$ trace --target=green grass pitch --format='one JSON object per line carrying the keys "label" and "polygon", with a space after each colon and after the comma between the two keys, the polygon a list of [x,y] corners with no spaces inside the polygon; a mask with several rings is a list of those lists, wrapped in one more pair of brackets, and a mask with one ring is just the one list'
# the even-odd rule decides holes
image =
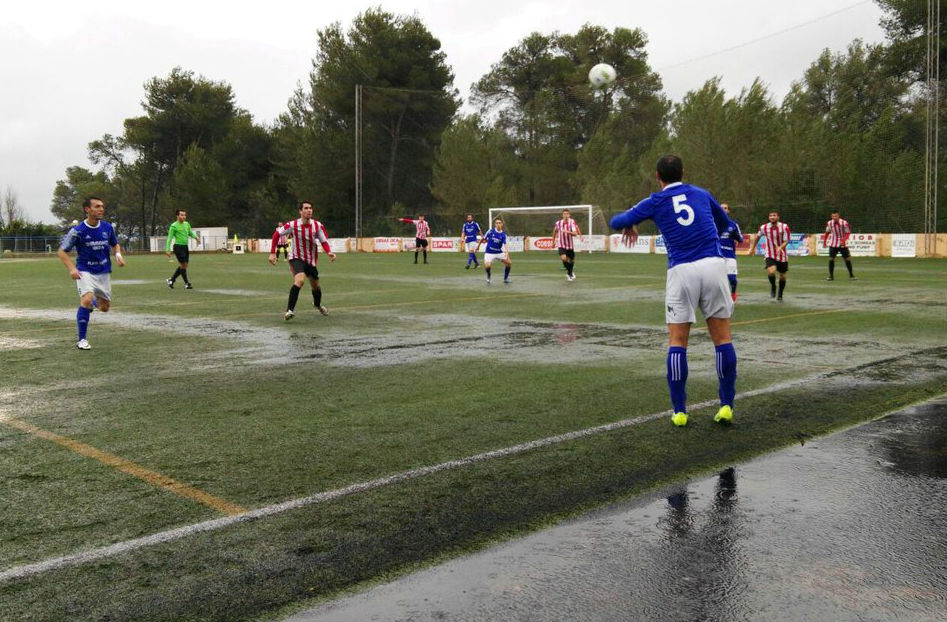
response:
{"label": "green grass pitch", "polygon": [[944,393],[947,382],[947,273],[943,260],[854,258],[858,281],[849,281],[840,261],[834,282],[826,283],[826,258],[792,258],[785,302],[771,301],[761,259],[740,257],[740,295],[733,322],[740,377],[733,427],[712,424],[716,386],[712,343],[698,322],[689,347],[691,425],[672,428],[665,383],[664,256],[580,254],[572,284],[553,254],[513,255],[512,285],[501,284],[501,266],[488,287],[482,269],[464,270],[465,255],[434,253],[430,265],[413,265],[413,255],[342,254],[336,263],[319,260],[328,318],[315,311],[306,287],[291,323],[282,320],[291,279],[285,261],[272,268],[264,255],[193,255],[189,272],[194,291],[163,284],[175,267],[162,256],[134,255],[113,273],[113,309],[91,316],[88,353],[75,349],[75,286],[56,257],[0,259],[0,476],[0,620],[120,619],[243,620],[269,616],[562,519],[583,510],[883,414],[894,408]]}

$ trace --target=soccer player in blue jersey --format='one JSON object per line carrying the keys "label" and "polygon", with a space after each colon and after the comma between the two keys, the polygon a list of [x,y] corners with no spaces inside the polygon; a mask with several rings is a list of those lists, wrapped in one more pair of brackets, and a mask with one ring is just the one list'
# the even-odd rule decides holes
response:
{"label": "soccer player in blue jersey", "polygon": [[505,266],[503,283],[508,284],[512,283],[509,277],[511,269],[511,264],[507,239],[507,235],[504,229],[504,223],[502,219],[498,217],[494,220],[493,226],[483,237],[477,244],[475,252],[479,250],[481,244],[486,243],[486,247],[484,253],[484,264],[486,275],[486,283],[491,284],[491,270],[492,262],[496,260],[502,261]]}
{"label": "soccer player in blue jersey", "polygon": [[472,262],[474,269],[479,266],[476,255],[477,242],[482,234],[481,226],[474,220],[473,214],[467,214],[460,235],[460,240],[468,254],[468,257],[465,269],[470,269]]}
{"label": "soccer player in blue jersey", "polygon": [[700,307],[716,350],[716,365],[719,383],[720,408],[714,418],[715,422],[728,423],[732,421],[738,360],[731,339],[731,317],[733,306],[719,240],[720,233],[733,224],[714,197],[705,189],[682,183],[684,165],[678,156],[666,155],[658,159],[656,177],[661,189],[632,208],[613,217],[609,225],[614,229],[621,230],[625,244],[633,245],[638,237],[637,224],[648,219],[654,220],[664,238],[668,255],[665,304],[669,338],[667,358],[667,377],[673,409],[672,423],[677,426],[685,426],[688,418],[686,407],[687,348],[691,324],[696,321],[695,307]]}
{"label": "soccer player in blue jersey", "polygon": [[[81,350],[90,350],[91,346],[86,338],[89,320],[94,301],[100,311],[107,312],[110,307],[111,293],[110,284],[111,262],[111,252],[114,252],[116,263],[123,267],[125,263],[112,225],[103,220],[105,209],[104,201],[96,197],[89,197],[82,204],[87,217],[69,230],[63,239],[57,253],[72,279],[76,280],[80,299],[77,315],[78,340],[77,348]],[[74,248],[77,255],[75,265],[68,254]]]}
{"label": "soccer player in blue jersey", "polygon": [[[731,220],[731,225],[725,230],[720,233],[720,242],[721,250],[727,266],[727,277],[730,285],[731,297],[734,302],[737,300],[737,283],[738,269],[734,241],[739,242],[743,241],[742,233],[738,225]],[[729,218],[730,210],[728,204],[719,204]]]}

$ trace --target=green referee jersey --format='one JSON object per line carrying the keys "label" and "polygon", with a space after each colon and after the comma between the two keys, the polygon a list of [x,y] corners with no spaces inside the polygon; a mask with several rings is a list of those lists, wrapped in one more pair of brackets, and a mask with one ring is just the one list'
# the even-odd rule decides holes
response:
{"label": "green referee jersey", "polygon": [[167,237],[166,247],[166,251],[170,251],[173,245],[187,245],[189,237],[200,240],[197,234],[192,231],[190,224],[186,221],[182,223],[176,220],[170,225]]}

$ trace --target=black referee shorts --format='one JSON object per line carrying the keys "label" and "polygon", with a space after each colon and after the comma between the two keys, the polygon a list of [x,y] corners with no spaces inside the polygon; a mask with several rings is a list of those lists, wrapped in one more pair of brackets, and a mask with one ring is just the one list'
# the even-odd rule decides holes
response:
{"label": "black referee shorts", "polygon": [[830,259],[834,259],[838,254],[841,254],[843,258],[847,259],[851,256],[848,247],[829,247],[829,255]]}
{"label": "black referee shorts", "polygon": [[569,249],[558,247],[558,252],[560,256],[564,255],[571,260],[574,260],[575,256],[575,252],[574,249]]}
{"label": "black referee shorts", "polygon": [[318,280],[319,278],[319,274],[316,266],[297,258],[288,260],[291,271],[294,276],[299,273],[304,273],[304,275],[310,278]]}
{"label": "black referee shorts", "polygon": [[189,248],[187,244],[182,245],[178,244],[173,244],[173,251],[176,258],[179,263],[184,263],[189,262]]}
{"label": "black referee shorts", "polygon": [[765,267],[768,268],[774,266],[776,267],[776,271],[781,274],[785,274],[788,270],[788,261],[783,262],[767,257],[765,260]]}

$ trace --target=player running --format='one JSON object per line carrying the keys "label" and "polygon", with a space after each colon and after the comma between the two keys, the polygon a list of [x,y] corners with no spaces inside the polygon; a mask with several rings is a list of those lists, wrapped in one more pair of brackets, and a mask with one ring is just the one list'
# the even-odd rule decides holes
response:
{"label": "player running", "polygon": [[169,227],[166,244],[166,254],[170,259],[173,243],[173,251],[179,266],[171,277],[166,280],[167,285],[173,289],[176,278],[181,276],[185,284],[186,291],[194,288],[188,279],[187,272],[189,260],[189,247],[188,242],[190,238],[200,241],[200,237],[193,231],[186,219],[187,215],[185,210],[179,209],[176,212],[176,219]]}
{"label": "player running", "polygon": [[857,280],[853,273],[853,267],[850,258],[850,252],[847,246],[847,240],[851,234],[851,229],[847,220],[840,218],[840,212],[836,210],[830,213],[831,218],[827,223],[822,239],[823,244],[829,247],[829,275],[825,280],[834,281],[835,256],[841,254],[843,258],[851,280]]}
{"label": "player running", "polygon": [[574,239],[581,234],[577,222],[572,218],[568,209],[562,210],[562,219],[555,223],[553,233],[554,242],[557,247],[560,258],[567,271],[567,280],[571,282],[575,280],[574,270],[575,254]]}
{"label": "player running", "polygon": [[737,359],[731,336],[731,319],[733,301],[730,295],[725,264],[719,244],[719,232],[727,229],[732,223],[715,198],[705,189],[682,183],[684,165],[678,156],[666,155],[658,159],[656,177],[662,189],[632,208],[611,218],[610,227],[621,231],[625,245],[634,245],[638,236],[637,224],[648,219],[654,220],[664,238],[668,255],[665,307],[669,338],[667,357],[667,379],[674,412],[670,420],[676,426],[685,426],[688,419],[686,404],[687,348],[691,324],[696,321],[695,307],[699,306],[706,320],[708,331],[715,346],[720,406],[713,420],[722,424],[732,422],[737,370]]}
{"label": "player running", "polygon": [[507,239],[507,234],[504,230],[504,223],[502,219],[498,217],[494,219],[493,226],[483,237],[477,244],[475,251],[479,251],[481,244],[486,243],[486,247],[484,253],[484,264],[486,275],[486,282],[489,286],[491,282],[491,267],[494,260],[500,260],[505,264],[503,284],[510,284],[511,280],[509,276],[511,269],[511,264]]}
{"label": "player running", "polygon": [[[734,241],[741,242],[743,241],[742,233],[738,225],[731,220],[731,225],[727,229],[720,233],[720,243],[722,254],[725,260],[727,268],[727,275],[730,286],[731,296],[734,303],[737,299],[737,281],[738,269]],[[729,218],[730,210],[728,204],[722,203],[721,207]]]}
{"label": "player running", "polygon": [[[57,254],[68,271],[71,278],[76,281],[80,300],[76,317],[78,333],[77,349],[90,351],[91,347],[86,338],[89,321],[94,303],[101,312],[109,312],[111,297],[110,279],[111,267],[111,258],[110,251],[114,252],[116,263],[121,267],[126,265],[112,225],[104,220],[105,203],[97,197],[89,197],[82,203],[87,218],[71,228],[63,238]],[[74,248],[77,255],[75,265],[68,254]]]}
{"label": "player running", "polygon": [[[786,277],[788,270],[788,254],[787,249],[791,236],[789,226],[779,220],[780,216],[778,211],[774,210],[768,213],[769,222],[761,225],[758,234],[751,247],[750,254],[754,253],[759,242],[762,238],[767,240],[765,255],[765,265],[771,287],[770,292],[770,297],[782,302],[786,281]],[[776,275],[777,271],[779,275],[778,294],[777,292]]]}
{"label": "player running", "polygon": [[331,251],[325,229],[322,223],[312,218],[313,208],[310,202],[304,201],[299,204],[299,218],[286,223],[275,231],[272,237],[269,263],[274,266],[277,261],[276,250],[280,236],[285,235],[293,239],[289,262],[294,281],[289,293],[287,308],[283,318],[288,321],[294,317],[294,311],[300,291],[307,277],[311,286],[314,307],[325,317],[330,313],[322,303],[322,293],[319,281],[319,275],[316,265],[318,258],[318,243],[333,263],[337,256]]}
{"label": "player running", "polygon": [[467,214],[466,219],[462,226],[460,240],[468,254],[468,257],[465,269],[470,269],[472,263],[475,270],[479,265],[476,254],[477,243],[482,234],[481,226],[474,220],[473,214]]}

